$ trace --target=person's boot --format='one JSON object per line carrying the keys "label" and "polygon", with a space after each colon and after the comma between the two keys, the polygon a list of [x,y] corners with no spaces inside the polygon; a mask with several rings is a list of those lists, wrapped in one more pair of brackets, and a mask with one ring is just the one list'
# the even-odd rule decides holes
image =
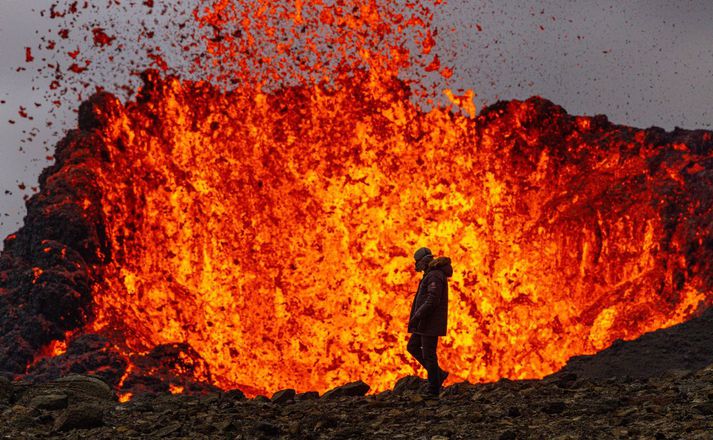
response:
{"label": "person's boot", "polygon": [[439,368],[439,374],[438,389],[433,389],[429,386],[425,395],[423,396],[429,399],[440,399],[440,394],[443,390],[442,385],[448,376],[449,372]]}
{"label": "person's boot", "polygon": [[449,375],[449,372],[445,370],[441,369],[440,368],[439,384],[439,388],[443,389],[442,388],[442,386],[445,381]]}

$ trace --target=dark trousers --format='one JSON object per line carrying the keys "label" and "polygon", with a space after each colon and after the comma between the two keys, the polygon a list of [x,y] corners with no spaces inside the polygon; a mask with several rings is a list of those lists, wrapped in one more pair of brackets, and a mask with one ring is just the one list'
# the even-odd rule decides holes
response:
{"label": "dark trousers", "polygon": [[438,364],[437,352],[438,336],[430,336],[417,334],[413,333],[407,344],[407,351],[427,370],[429,387],[429,393],[436,394],[440,393],[441,377],[441,371]]}

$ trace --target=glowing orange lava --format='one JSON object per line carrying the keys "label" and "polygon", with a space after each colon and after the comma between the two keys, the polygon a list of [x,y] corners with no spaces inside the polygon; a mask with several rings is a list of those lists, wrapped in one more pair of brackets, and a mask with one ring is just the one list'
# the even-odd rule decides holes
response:
{"label": "glowing orange lava", "polygon": [[332,87],[290,88],[273,95],[242,88],[227,95],[204,84],[152,79],[135,104],[113,106],[110,121],[102,131],[109,161],[97,163],[112,254],[94,290],[96,320],[89,330],[121,329],[127,351],[145,351],[161,343],[188,342],[207,362],[214,383],[226,389],[247,384],[269,391],[287,387],[321,390],[361,378],[378,390],[392,386],[398,377],[415,372],[405,352],[405,325],[416,280],[410,253],[423,244],[454,259],[449,332],[444,340],[441,361],[456,380],[487,381],[502,378],[537,378],[558,370],[570,356],[601,350],[618,338],[630,339],[648,331],[683,321],[705,297],[694,280],[681,284],[674,279],[685,258],[673,247],[662,253],[666,219],[656,201],[660,184],[681,186],[679,175],[663,170],[652,176],[645,162],[661,149],[645,142],[640,131],[622,128],[616,141],[586,118],[574,118],[540,99],[511,103],[473,119],[440,108],[424,113],[409,101],[406,86],[362,73],[341,80]]}
{"label": "glowing orange lava", "polygon": [[[196,68],[210,71],[205,81],[185,81],[148,72],[145,87],[125,107],[117,100],[103,110],[96,146],[102,154],[83,159],[98,176],[102,206],[78,200],[83,209],[103,211],[110,252],[95,269],[94,318],[84,331],[121,336],[112,341],[127,356],[169,343],[188,343],[206,362],[194,374],[224,389],[249,386],[268,392],[283,388],[320,391],[361,378],[377,391],[393,386],[398,377],[414,373],[415,362],[405,353],[406,321],[417,280],[411,256],[416,247],[425,246],[453,260],[448,336],[443,339],[440,361],[453,380],[490,381],[500,378],[538,378],[558,370],[573,355],[597,352],[619,338],[627,339],[686,320],[710,295],[687,252],[705,226],[683,221],[697,207],[681,205],[694,169],[687,166],[703,158],[683,144],[676,148],[641,130],[612,126],[600,118],[573,117],[540,98],[496,104],[477,117],[472,92],[438,91],[454,105],[422,111],[423,95],[413,96],[419,81],[403,73],[418,65],[447,79],[452,72],[433,51],[435,32],[428,27],[433,13],[421,3],[346,0],[309,2],[220,0],[195,11],[199,24],[214,31]],[[231,84],[230,91],[212,84]]]}

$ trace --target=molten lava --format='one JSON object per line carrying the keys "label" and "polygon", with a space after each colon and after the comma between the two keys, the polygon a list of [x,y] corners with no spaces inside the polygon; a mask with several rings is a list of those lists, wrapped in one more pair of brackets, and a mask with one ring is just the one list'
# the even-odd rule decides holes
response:
{"label": "molten lava", "polygon": [[[449,331],[443,342],[442,362],[456,380],[489,381],[501,378],[539,378],[560,368],[570,356],[602,350],[618,338],[632,339],[645,332],[684,321],[707,296],[706,286],[683,251],[691,234],[701,234],[694,223],[683,221],[693,206],[676,206],[697,170],[690,165],[697,156],[686,146],[657,144],[656,133],[612,126],[600,118],[571,117],[558,107],[538,98],[499,104],[473,119],[439,108],[426,113],[410,102],[408,88],[398,80],[386,82],[362,72],[329,86],[292,87],[270,95],[244,88],[225,94],[205,84],[156,79],[151,73],[137,100],[124,107],[116,100],[104,110],[107,122],[101,128],[104,160],[94,162],[111,250],[93,288],[95,319],[84,331],[119,332],[124,353],[145,352],[160,344],[186,342],[206,361],[212,382],[225,389],[248,384],[265,391],[287,388],[324,390],[360,378],[379,390],[392,386],[397,378],[415,371],[405,352],[405,325],[418,276],[412,270],[411,251],[424,244],[454,260]],[[710,132],[697,136],[710,147]]]}

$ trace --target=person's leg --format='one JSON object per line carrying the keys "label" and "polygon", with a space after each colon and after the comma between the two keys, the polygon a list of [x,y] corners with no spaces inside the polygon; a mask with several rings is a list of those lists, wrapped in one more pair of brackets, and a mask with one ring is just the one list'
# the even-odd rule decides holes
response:
{"label": "person's leg", "polygon": [[421,335],[416,334],[412,334],[408,342],[407,346],[407,350],[421,365],[425,367],[423,356],[422,343]]}
{"label": "person's leg", "polygon": [[424,366],[428,373],[429,393],[436,395],[440,394],[441,376],[441,371],[438,364],[437,352],[438,338],[437,336],[431,336],[421,335],[421,341],[423,354]]}

